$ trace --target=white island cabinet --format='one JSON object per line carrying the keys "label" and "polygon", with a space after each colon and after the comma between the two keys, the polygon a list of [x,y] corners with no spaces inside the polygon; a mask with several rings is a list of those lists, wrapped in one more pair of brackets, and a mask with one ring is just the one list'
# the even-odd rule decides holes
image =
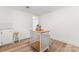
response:
{"label": "white island cabinet", "polygon": [[49,35],[49,31],[47,30],[38,31],[32,30],[31,35],[32,44],[32,48],[33,48],[38,51],[43,52],[47,50],[48,48],[49,50],[49,40],[50,36]]}

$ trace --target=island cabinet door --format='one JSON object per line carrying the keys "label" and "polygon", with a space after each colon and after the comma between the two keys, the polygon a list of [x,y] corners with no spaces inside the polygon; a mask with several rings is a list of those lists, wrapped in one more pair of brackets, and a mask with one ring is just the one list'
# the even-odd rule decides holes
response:
{"label": "island cabinet door", "polygon": [[2,37],[2,41],[3,45],[11,43],[13,43],[13,33],[9,30],[5,30],[4,32],[3,30]]}
{"label": "island cabinet door", "polygon": [[40,51],[44,51],[49,48],[49,37],[48,33],[42,33],[41,35],[40,44],[40,48],[41,46]]}

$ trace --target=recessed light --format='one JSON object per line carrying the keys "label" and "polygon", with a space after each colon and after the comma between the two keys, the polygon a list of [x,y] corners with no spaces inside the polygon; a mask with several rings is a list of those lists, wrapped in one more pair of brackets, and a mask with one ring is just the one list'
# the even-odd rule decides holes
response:
{"label": "recessed light", "polygon": [[31,8],[28,6],[26,6],[26,8]]}

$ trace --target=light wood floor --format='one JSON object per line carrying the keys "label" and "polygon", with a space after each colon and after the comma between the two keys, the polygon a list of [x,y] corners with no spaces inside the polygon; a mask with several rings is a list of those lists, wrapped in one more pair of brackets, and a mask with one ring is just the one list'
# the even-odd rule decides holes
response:
{"label": "light wood floor", "polygon": [[14,43],[10,44],[0,47],[0,52],[31,52],[35,51],[31,48],[30,44],[30,40],[29,39],[25,39],[23,40],[22,40],[19,42]]}
{"label": "light wood floor", "polygon": [[[28,39],[24,39],[26,40],[23,40],[19,42],[10,44],[0,47],[0,52],[38,52],[34,50],[30,45],[30,40]],[[79,47],[78,47],[65,43],[55,40],[51,39],[50,42],[49,48],[48,52],[79,52]]]}
{"label": "light wood floor", "polygon": [[49,51],[52,52],[79,52],[79,47],[78,47],[65,43],[62,42],[57,40],[52,40],[51,42],[53,43],[50,43],[50,46]]}

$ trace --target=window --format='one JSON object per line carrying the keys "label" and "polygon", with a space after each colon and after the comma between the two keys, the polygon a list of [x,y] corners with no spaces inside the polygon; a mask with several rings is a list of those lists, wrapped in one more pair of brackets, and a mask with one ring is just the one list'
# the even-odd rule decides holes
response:
{"label": "window", "polygon": [[33,29],[36,29],[37,24],[39,24],[39,21],[38,16],[34,16],[32,17],[33,21]]}

